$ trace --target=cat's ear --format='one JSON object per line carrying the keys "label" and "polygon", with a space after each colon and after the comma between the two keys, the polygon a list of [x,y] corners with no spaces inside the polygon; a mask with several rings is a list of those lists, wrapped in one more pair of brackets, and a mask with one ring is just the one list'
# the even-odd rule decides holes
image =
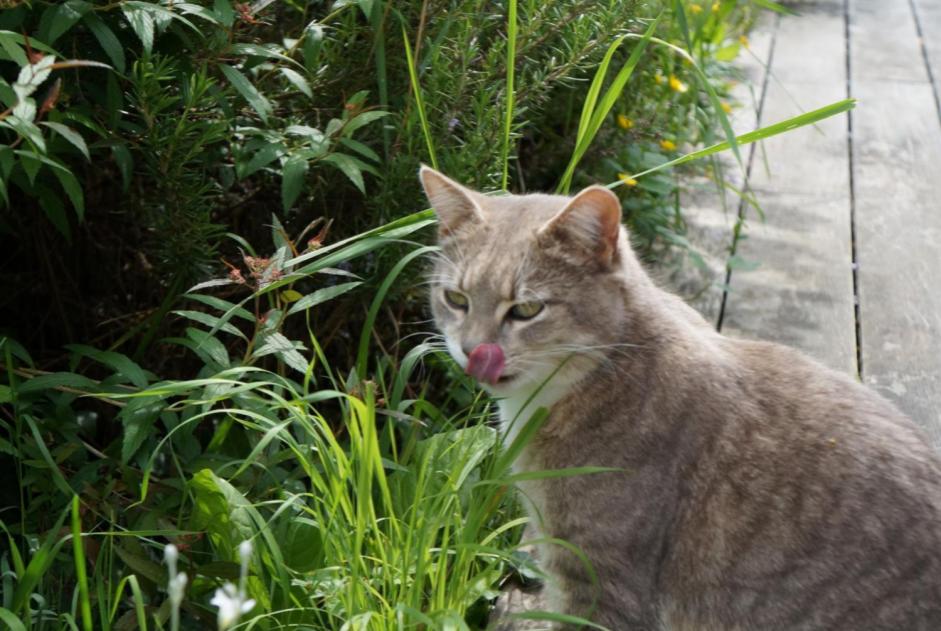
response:
{"label": "cat's ear", "polygon": [[483,213],[475,198],[475,193],[426,165],[422,165],[420,171],[420,178],[427,197],[439,219],[440,235],[446,236],[454,232],[467,222],[483,222],[484,218]]}
{"label": "cat's ear", "polygon": [[610,264],[616,258],[621,222],[621,204],[617,196],[605,187],[594,185],[583,190],[573,197],[564,208],[538,230],[540,238],[550,238],[559,241],[565,246],[577,249],[604,265]]}

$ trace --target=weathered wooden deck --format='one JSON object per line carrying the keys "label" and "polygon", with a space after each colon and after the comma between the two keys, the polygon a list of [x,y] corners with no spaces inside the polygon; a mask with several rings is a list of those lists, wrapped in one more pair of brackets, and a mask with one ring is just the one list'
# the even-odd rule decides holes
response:
{"label": "weathered wooden deck", "polygon": [[[756,27],[742,65],[751,80],[736,88],[740,100],[749,105],[735,116],[736,132],[744,132],[850,96],[860,100],[853,112],[746,148],[747,171],[738,178],[758,199],[766,217],[762,221],[754,209],[735,198],[724,212],[717,193],[703,187],[686,195],[692,241],[705,251],[714,271],[705,290],[687,281],[684,291],[699,294],[692,302],[724,333],[781,342],[800,349],[832,367],[861,377],[916,420],[941,450],[941,106],[936,79],[941,79],[941,3],[937,0],[818,0],[791,5],[799,16],[769,16]],[[738,255],[759,267],[724,271],[730,234],[739,212],[746,215],[746,239],[739,244]]]}

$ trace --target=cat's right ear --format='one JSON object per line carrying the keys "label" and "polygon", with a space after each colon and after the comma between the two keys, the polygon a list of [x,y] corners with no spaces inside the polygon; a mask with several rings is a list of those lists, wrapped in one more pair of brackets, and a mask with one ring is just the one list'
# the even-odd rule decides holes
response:
{"label": "cat's right ear", "polygon": [[483,222],[484,216],[480,206],[474,198],[475,194],[470,190],[426,165],[422,165],[419,174],[426,195],[437,215],[439,220],[439,235],[443,237],[453,233],[468,222]]}

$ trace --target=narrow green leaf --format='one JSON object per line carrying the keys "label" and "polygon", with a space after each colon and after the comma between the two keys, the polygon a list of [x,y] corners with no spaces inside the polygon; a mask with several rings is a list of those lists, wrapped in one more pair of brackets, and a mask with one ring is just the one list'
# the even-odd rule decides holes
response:
{"label": "narrow green leaf", "polygon": [[272,107],[270,103],[255,87],[244,74],[232,67],[226,64],[220,64],[219,67],[230,83],[246,100],[249,104],[258,114],[263,121],[267,123],[268,116],[272,113]]}
{"label": "narrow green leaf", "polygon": [[318,69],[319,54],[323,39],[323,27],[319,24],[315,22],[311,22],[304,31],[303,53],[305,66],[309,73],[315,73]]}
{"label": "narrow green leaf", "polygon": [[344,294],[362,284],[361,282],[347,282],[324,288],[317,290],[312,293],[305,296],[293,304],[287,314],[289,315],[306,310]]}
{"label": "narrow green leaf", "polygon": [[418,112],[424,137],[428,151],[432,167],[437,169],[438,165],[435,153],[432,137],[425,110],[421,88],[416,71],[415,63],[406,31],[403,24],[402,30],[402,34],[405,51],[411,89],[416,103],[416,108]]}
{"label": "narrow green leaf", "polygon": [[349,148],[355,151],[368,159],[379,162],[380,158],[378,154],[370,148],[361,142],[348,137],[340,138],[340,143]]}
{"label": "narrow green leaf", "polygon": [[290,68],[280,67],[279,70],[291,84],[295,86],[298,90],[311,99],[313,96],[313,92],[307,80],[298,72]]}
{"label": "narrow green leaf", "polygon": [[80,513],[80,504],[78,495],[74,495],[71,504],[71,525],[74,561],[79,592],[78,597],[84,631],[93,631],[93,626],[87,576],[87,571],[84,551]]}
{"label": "narrow green leaf", "polygon": [[[737,145],[745,145],[796,129],[845,112],[853,108],[856,103],[856,99],[845,99],[797,116],[741,135],[735,138]],[[630,177],[636,179],[663,169],[689,162],[730,149],[731,145],[728,141],[724,141],[660,164],[656,166],[631,175]],[[624,184],[622,180],[606,185],[610,189],[616,188]]]}
{"label": "narrow green leaf", "polygon": [[26,628],[17,616],[13,614],[10,610],[0,607],[0,621],[7,625],[10,631],[26,631]]}
{"label": "narrow green leaf", "polygon": [[207,326],[214,330],[220,330],[243,339],[247,340],[245,334],[229,322],[225,322],[221,318],[202,312],[187,310],[175,310],[172,313]]}
{"label": "narrow green leaf", "polygon": [[154,425],[166,407],[161,397],[148,397],[129,399],[118,415],[123,427],[122,445],[121,454],[122,463],[127,464],[140,448],[146,439],[154,433]]}
{"label": "narrow green leaf", "polygon": [[[24,573],[19,578],[13,597],[11,609],[15,615],[25,613],[25,608],[29,605],[29,600],[36,586],[46,573],[66,539],[65,537],[60,537],[60,531],[69,513],[68,508],[60,516],[57,521],[48,532],[40,547],[33,553]],[[70,489],[68,496],[73,496],[75,492]]]}
{"label": "narrow green leaf", "polygon": [[48,34],[46,35],[45,42],[50,45],[54,44],[56,40],[69,30],[87,13],[92,9],[92,5],[82,0],[69,0],[57,6],[53,15]]}
{"label": "narrow green leaf", "polygon": [[87,145],[81,135],[73,129],[60,123],[45,121],[40,124],[53,130],[63,138],[74,146],[90,161],[90,154]]}
{"label": "narrow green leaf", "polygon": [[126,67],[126,60],[123,47],[111,28],[100,19],[95,12],[90,12],[84,15],[83,21],[98,41],[102,49],[111,61],[116,71],[121,74],[124,74]]}
{"label": "narrow green leaf", "polygon": [[334,153],[324,157],[322,160],[333,165],[346,175],[363,194],[365,194],[365,185],[362,174],[362,170],[363,164],[354,158],[345,154]]}
{"label": "narrow green leaf", "polygon": [[77,179],[70,171],[64,170],[52,170],[59,181],[73,205],[80,220],[83,219],[85,208],[83,191]]}
{"label": "narrow green leaf", "polygon": [[226,27],[230,27],[234,24],[235,14],[230,0],[214,0],[213,7],[213,11],[216,17],[221,24]]}
{"label": "narrow green leaf", "polygon": [[308,168],[308,162],[305,158],[291,157],[284,164],[282,168],[282,205],[286,213],[294,204],[301,192],[303,188]]}
{"label": "narrow green leaf", "polygon": [[122,6],[122,10],[128,23],[141,41],[144,51],[148,54],[152,52],[155,31],[155,27],[153,15],[147,10],[126,3]]}

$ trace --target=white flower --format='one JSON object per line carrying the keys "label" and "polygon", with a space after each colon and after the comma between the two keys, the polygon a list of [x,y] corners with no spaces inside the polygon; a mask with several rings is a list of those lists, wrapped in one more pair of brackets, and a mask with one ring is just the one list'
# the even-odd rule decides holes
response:
{"label": "white flower", "polygon": [[243,563],[247,563],[250,559],[252,554],[253,548],[252,544],[250,540],[245,540],[240,543],[238,549],[239,556]]}
{"label": "white flower", "polygon": [[246,599],[244,593],[240,593],[232,583],[226,583],[223,587],[216,590],[214,596],[210,602],[218,608],[218,625],[220,630],[224,630],[229,628],[238,622],[242,614],[249,612],[255,605],[254,599]]}
{"label": "white flower", "polygon": [[174,607],[178,607],[183,599],[186,583],[187,585],[187,575],[183,572],[181,572],[171,578],[168,585],[168,591],[171,603]]}
{"label": "white flower", "polygon": [[171,572],[175,570],[176,564],[179,554],[178,548],[172,543],[165,546],[164,551],[164,556],[165,560],[170,568],[171,568]]}

